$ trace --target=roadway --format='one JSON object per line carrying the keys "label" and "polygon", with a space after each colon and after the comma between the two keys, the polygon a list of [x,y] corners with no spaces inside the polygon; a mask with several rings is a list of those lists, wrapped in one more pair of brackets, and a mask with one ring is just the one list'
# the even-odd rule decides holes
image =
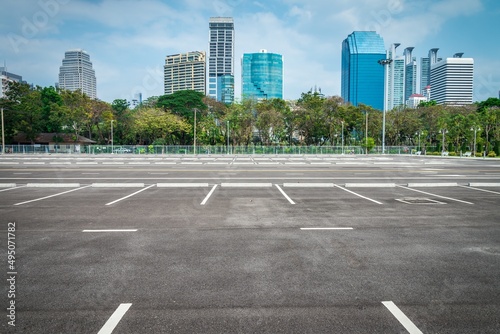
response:
{"label": "roadway", "polygon": [[408,156],[100,156],[0,156],[0,184],[1,248],[4,255],[4,275],[10,272],[6,265],[8,223],[16,223],[16,327],[8,326],[9,285],[4,286],[0,300],[4,314],[0,327],[4,333],[252,333],[498,333],[500,326],[500,213],[500,161],[488,159]]}

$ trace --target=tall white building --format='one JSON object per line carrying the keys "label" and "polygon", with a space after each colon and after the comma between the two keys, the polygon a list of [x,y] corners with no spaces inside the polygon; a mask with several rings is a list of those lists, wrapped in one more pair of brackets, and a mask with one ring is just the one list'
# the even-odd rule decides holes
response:
{"label": "tall white building", "polygon": [[209,21],[209,41],[208,64],[208,95],[219,101],[226,103],[230,103],[234,102],[234,45],[235,41],[234,24],[233,18],[229,17],[211,17]]}
{"label": "tall white building", "polygon": [[58,88],[74,91],[79,90],[91,98],[96,100],[96,78],[94,69],[92,67],[89,54],[85,51],[81,49],[76,49],[72,50],[65,51],[65,57],[62,61],[62,66],[60,67]]}
{"label": "tall white building", "polygon": [[431,100],[435,100],[439,104],[456,105],[458,106],[463,105],[472,104],[473,100],[473,88],[474,62],[473,58],[462,58],[463,53],[456,53],[453,58],[446,58],[432,65],[431,66],[430,84],[431,88]]}
{"label": "tall white building", "polygon": [[0,98],[3,98],[8,88],[9,82],[23,82],[22,77],[23,76],[18,75],[8,72],[7,71],[6,67],[0,67]]}
{"label": "tall white building", "polygon": [[417,92],[417,65],[416,58],[412,56],[412,52],[415,47],[407,47],[404,52],[405,62],[405,95],[404,99],[406,103],[410,97]]}
{"label": "tall white building", "polygon": [[396,48],[401,45],[399,43],[395,43],[391,45],[391,48],[387,52],[387,58],[392,60],[388,66],[387,70],[385,96],[387,110],[392,110],[393,108],[403,106],[405,103],[405,58],[396,54]]}
{"label": "tall white building", "polygon": [[202,51],[187,52],[189,53],[170,55],[166,56],[164,68],[164,94],[170,94],[182,90],[192,90],[200,92],[205,95],[206,91],[206,54]]}

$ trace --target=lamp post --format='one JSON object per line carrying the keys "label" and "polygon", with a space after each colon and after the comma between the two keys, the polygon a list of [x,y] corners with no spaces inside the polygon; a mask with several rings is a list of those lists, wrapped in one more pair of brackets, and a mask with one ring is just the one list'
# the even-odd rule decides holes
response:
{"label": "lamp post", "polygon": [[449,132],[445,129],[441,129],[442,135],[442,155],[444,155],[445,149],[445,133]]}
{"label": "lamp post", "polygon": [[112,149],[114,149],[113,136],[113,124],[114,120],[111,120],[111,144],[112,152],[110,153],[114,154],[114,150]]}
{"label": "lamp post", "polygon": [[420,137],[422,132],[420,131],[419,131],[415,134],[418,135],[418,151],[421,151],[420,146]]}
{"label": "lamp post", "polygon": [[388,93],[388,72],[386,66],[391,64],[393,60],[389,58],[390,59],[382,59],[377,62],[384,67],[384,103],[382,131],[382,154],[385,154],[385,131],[386,119],[387,101],[386,96]]}
{"label": "lamp post", "polygon": [[196,118],[197,110],[198,109],[194,108],[194,134],[193,151],[195,155],[196,153]]}
{"label": "lamp post", "polygon": [[1,127],[2,134],[1,132],[2,138],[2,154],[5,154],[5,145],[4,128],[4,112],[3,114],[4,109],[2,106],[1,111]]}
{"label": "lamp post", "polygon": [[227,126],[226,130],[227,138],[227,154],[229,154],[229,121],[227,121]]}
{"label": "lamp post", "polygon": [[476,139],[477,131],[478,131],[482,130],[479,128],[481,127],[475,126],[474,127],[470,129],[474,131],[474,150],[473,148],[474,158],[476,155],[476,144],[477,146]]}
{"label": "lamp post", "polygon": [[341,123],[342,125],[342,155],[344,155],[344,122],[342,119]]}
{"label": "lamp post", "polygon": [[365,153],[367,156],[368,152],[368,111],[365,111],[365,118],[366,116],[365,123]]}

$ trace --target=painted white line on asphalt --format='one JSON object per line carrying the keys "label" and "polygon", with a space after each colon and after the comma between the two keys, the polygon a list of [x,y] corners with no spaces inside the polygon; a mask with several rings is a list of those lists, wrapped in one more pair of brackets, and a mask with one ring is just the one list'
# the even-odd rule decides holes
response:
{"label": "painted white line on asphalt", "polygon": [[364,199],[368,200],[377,204],[383,205],[384,204],[380,202],[370,198],[364,196],[347,189],[338,185],[333,185],[336,187],[343,190],[348,192],[354,195]]}
{"label": "painted white line on asphalt", "polygon": [[96,165],[99,163],[97,162],[76,162],[76,165]]}
{"label": "painted white line on asphalt", "polygon": [[0,188],[9,188],[16,187],[16,184],[14,183],[0,183]]}
{"label": "painted white line on asphalt", "polygon": [[353,230],[353,228],[351,227],[319,227],[315,228],[299,228],[302,230]]}
{"label": "painted white line on asphalt", "polygon": [[85,172],[81,174],[83,175],[97,175],[101,173],[95,172],[89,172],[85,173]]}
{"label": "painted white line on asphalt", "polygon": [[92,187],[133,187],[137,187],[141,188],[145,186],[144,183],[94,183],[93,182]]}
{"label": "painted white line on asphalt", "polygon": [[278,189],[283,195],[291,204],[295,204],[295,203],[282,189],[279,185],[275,184],[275,185]]}
{"label": "painted white line on asphalt", "polygon": [[272,187],[272,183],[221,183],[221,187]]}
{"label": "painted white line on asphalt", "polygon": [[201,205],[205,205],[208,200],[211,196],[215,190],[217,186],[218,185],[214,185],[210,192],[209,192],[205,198],[200,204]]}
{"label": "painted white line on asphalt", "polygon": [[15,205],[21,205],[29,203],[46,199],[58,196],[69,193],[75,191],[80,190],[91,186],[89,185],[87,186],[85,186],[70,190],[52,195],[36,199],[18,203],[14,204]]}
{"label": "painted white line on asphalt", "polygon": [[475,190],[489,193],[498,194],[500,195],[500,192],[497,192],[489,190],[477,188],[469,186],[459,186],[461,187],[469,189],[471,189]]}
{"label": "painted white line on asphalt", "polygon": [[88,230],[82,230],[82,232],[87,233],[99,233],[116,232],[136,232],[139,230],[135,229],[108,229],[94,230],[96,229],[91,230],[87,229]]}
{"label": "painted white line on asphalt", "polygon": [[334,184],[332,183],[283,183],[283,187],[298,187],[302,188],[303,187],[307,188],[318,187],[334,187]]}
{"label": "painted white line on asphalt", "polygon": [[46,163],[44,162],[23,162],[23,164],[28,165],[43,165]]}
{"label": "painted white line on asphalt", "polygon": [[500,187],[500,183],[489,183],[473,182],[474,183],[469,183],[469,186],[474,187]]}
{"label": "painted white line on asphalt", "polygon": [[157,187],[159,188],[164,187],[171,187],[184,188],[203,187],[207,187],[210,185],[207,183],[157,183]]}
{"label": "painted white line on asphalt", "polygon": [[25,187],[27,186],[18,186],[16,187],[12,187],[5,189],[0,190],[0,192],[8,191],[11,190]]}
{"label": "painted white line on asphalt", "polygon": [[410,334],[423,334],[406,315],[391,301],[383,301],[382,303],[394,316],[405,328]]}
{"label": "painted white line on asphalt", "polygon": [[412,188],[419,187],[454,187],[458,186],[458,183],[454,182],[449,182],[451,183],[408,183],[408,187]]}
{"label": "painted white line on asphalt", "polygon": [[372,188],[378,188],[391,187],[395,187],[395,183],[346,183],[345,186],[345,188],[367,187]]}
{"label": "painted white line on asphalt", "polygon": [[98,333],[99,334],[111,334],[122,318],[131,306],[133,304],[129,303],[123,303],[119,305],[119,306],[104,325]]}
{"label": "painted white line on asphalt", "polygon": [[155,184],[151,185],[138,191],[126,196],[116,200],[108,203],[104,205],[111,205],[123,200],[124,200],[133,196],[150,188],[156,186],[154,185]]}
{"label": "painted white line on asphalt", "polygon": [[474,205],[474,203],[469,202],[461,200],[443,196],[438,195],[426,192],[420,190],[414,189],[408,187],[397,185],[397,187],[398,187],[421,193],[432,196],[436,197],[450,200],[458,202],[467,204]]}
{"label": "painted white line on asphalt", "polygon": [[48,188],[57,187],[57,188],[64,187],[72,187],[76,188],[80,187],[80,184],[78,183],[29,183],[28,182],[27,187],[32,187],[45,188],[50,187]]}

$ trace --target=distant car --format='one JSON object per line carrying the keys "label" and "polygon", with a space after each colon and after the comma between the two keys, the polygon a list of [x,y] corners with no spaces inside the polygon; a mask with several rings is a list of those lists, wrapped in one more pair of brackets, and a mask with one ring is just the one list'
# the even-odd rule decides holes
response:
{"label": "distant car", "polygon": [[113,153],[117,153],[121,154],[126,153],[131,153],[132,151],[130,149],[122,147],[120,147],[115,149],[114,148]]}

